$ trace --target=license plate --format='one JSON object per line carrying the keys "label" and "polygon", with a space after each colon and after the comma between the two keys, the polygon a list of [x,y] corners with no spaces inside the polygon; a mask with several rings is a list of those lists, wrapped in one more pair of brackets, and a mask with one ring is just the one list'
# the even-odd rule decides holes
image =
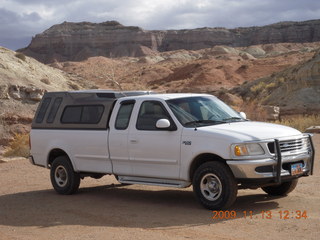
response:
{"label": "license plate", "polygon": [[302,174],[303,172],[303,164],[301,163],[295,163],[297,164],[292,164],[291,167],[291,174],[292,176]]}

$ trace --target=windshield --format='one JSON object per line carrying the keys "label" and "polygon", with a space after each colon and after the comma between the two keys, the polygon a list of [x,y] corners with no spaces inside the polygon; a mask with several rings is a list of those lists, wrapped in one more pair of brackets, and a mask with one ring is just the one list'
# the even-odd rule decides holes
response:
{"label": "windshield", "polygon": [[236,121],[245,121],[237,112],[232,109],[227,105],[215,97],[205,96],[200,96],[196,97],[190,97],[166,100],[173,113],[183,126],[188,127],[195,127],[211,125],[224,123]]}

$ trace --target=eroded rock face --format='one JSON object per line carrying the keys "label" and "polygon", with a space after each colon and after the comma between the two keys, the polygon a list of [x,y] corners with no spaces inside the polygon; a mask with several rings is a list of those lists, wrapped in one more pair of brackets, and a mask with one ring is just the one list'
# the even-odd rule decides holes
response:
{"label": "eroded rock face", "polygon": [[10,86],[5,85],[1,85],[0,88],[0,99],[9,99],[11,98],[17,100],[30,100],[38,102],[41,100],[45,92],[45,90],[34,87],[30,87],[15,85],[8,85]]}
{"label": "eroded rock face", "polygon": [[[128,27],[114,21],[106,22],[97,24],[88,22],[74,23],[65,22],[61,24],[53,26],[42,33],[35,36],[29,46],[21,51],[27,55],[31,56],[42,62],[49,63],[56,61],[74,61],[83,60],[93,56],[120,57],[126,56],[133,57],[137,57],[151,55],[156,52],[170,51],[182,49],[191,50],[196,50],[206,48],[210,48],[217,45],[223,45],[236,47],[270,43],[291,42],[309,42],[320,41],[320,20],[314,20],[302,22],[285,22],[259,27],[253,27],[232,29],[220,28],[204,28],[184,30],[150,31],[144,30],[138,27]],[[262,53],[254,51],[253,55]]]}

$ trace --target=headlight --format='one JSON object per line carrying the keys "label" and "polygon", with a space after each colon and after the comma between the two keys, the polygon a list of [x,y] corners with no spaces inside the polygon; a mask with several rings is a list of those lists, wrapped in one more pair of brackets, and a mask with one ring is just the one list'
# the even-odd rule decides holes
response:
{"label": "headlight", "polygon": [[248,156],[257,155],[261,155],[265,154],[264,150],[263,149],[259,144],[255,143],[249,143],[247,144],[240,144],[234,145],[234,154],[237,156]]}

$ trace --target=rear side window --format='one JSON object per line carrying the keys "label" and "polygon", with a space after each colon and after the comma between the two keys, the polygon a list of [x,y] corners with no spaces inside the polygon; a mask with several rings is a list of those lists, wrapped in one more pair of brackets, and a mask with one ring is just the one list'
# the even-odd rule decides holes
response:
{"label": "rear side window", "polygon": [[47,119],[47,123],[53,123],[54,119],[56,116],[58,110],[61,104],[62,100],[62,98],[56,98],[54,101],[54,102],[51,108]]}
{"label": "rear side window", "polygon": [[61,122],[63,123],[70,124],[97,124],[100,120],[102,116],[104,110],[104,106],[102,105],[83,105],[81,106],[68,106],[65,108],[61,118]]}
{"label": "rear side window", "polygon": [[134,106],[134,102],[133,101],[129,101],[127,102],[122,102],[119,110],[117,116],[115,124],[115,128],[119,130],[124,130],[128,127],[132,111]]}
{"label": "rear side window", "polygon": [[51,101],[51,98],[45,98],[42,103],[40,107],[39,111],[36,118],[36,123],[42,123],[43,120]]}
{"label": "rear side window", "polygon": [[81,119],[81,123],[88,123],[95,124],[99,122],[103,113],[104,109],[104,106],[100,105],[101,106],[83,106],[82,111]]}

